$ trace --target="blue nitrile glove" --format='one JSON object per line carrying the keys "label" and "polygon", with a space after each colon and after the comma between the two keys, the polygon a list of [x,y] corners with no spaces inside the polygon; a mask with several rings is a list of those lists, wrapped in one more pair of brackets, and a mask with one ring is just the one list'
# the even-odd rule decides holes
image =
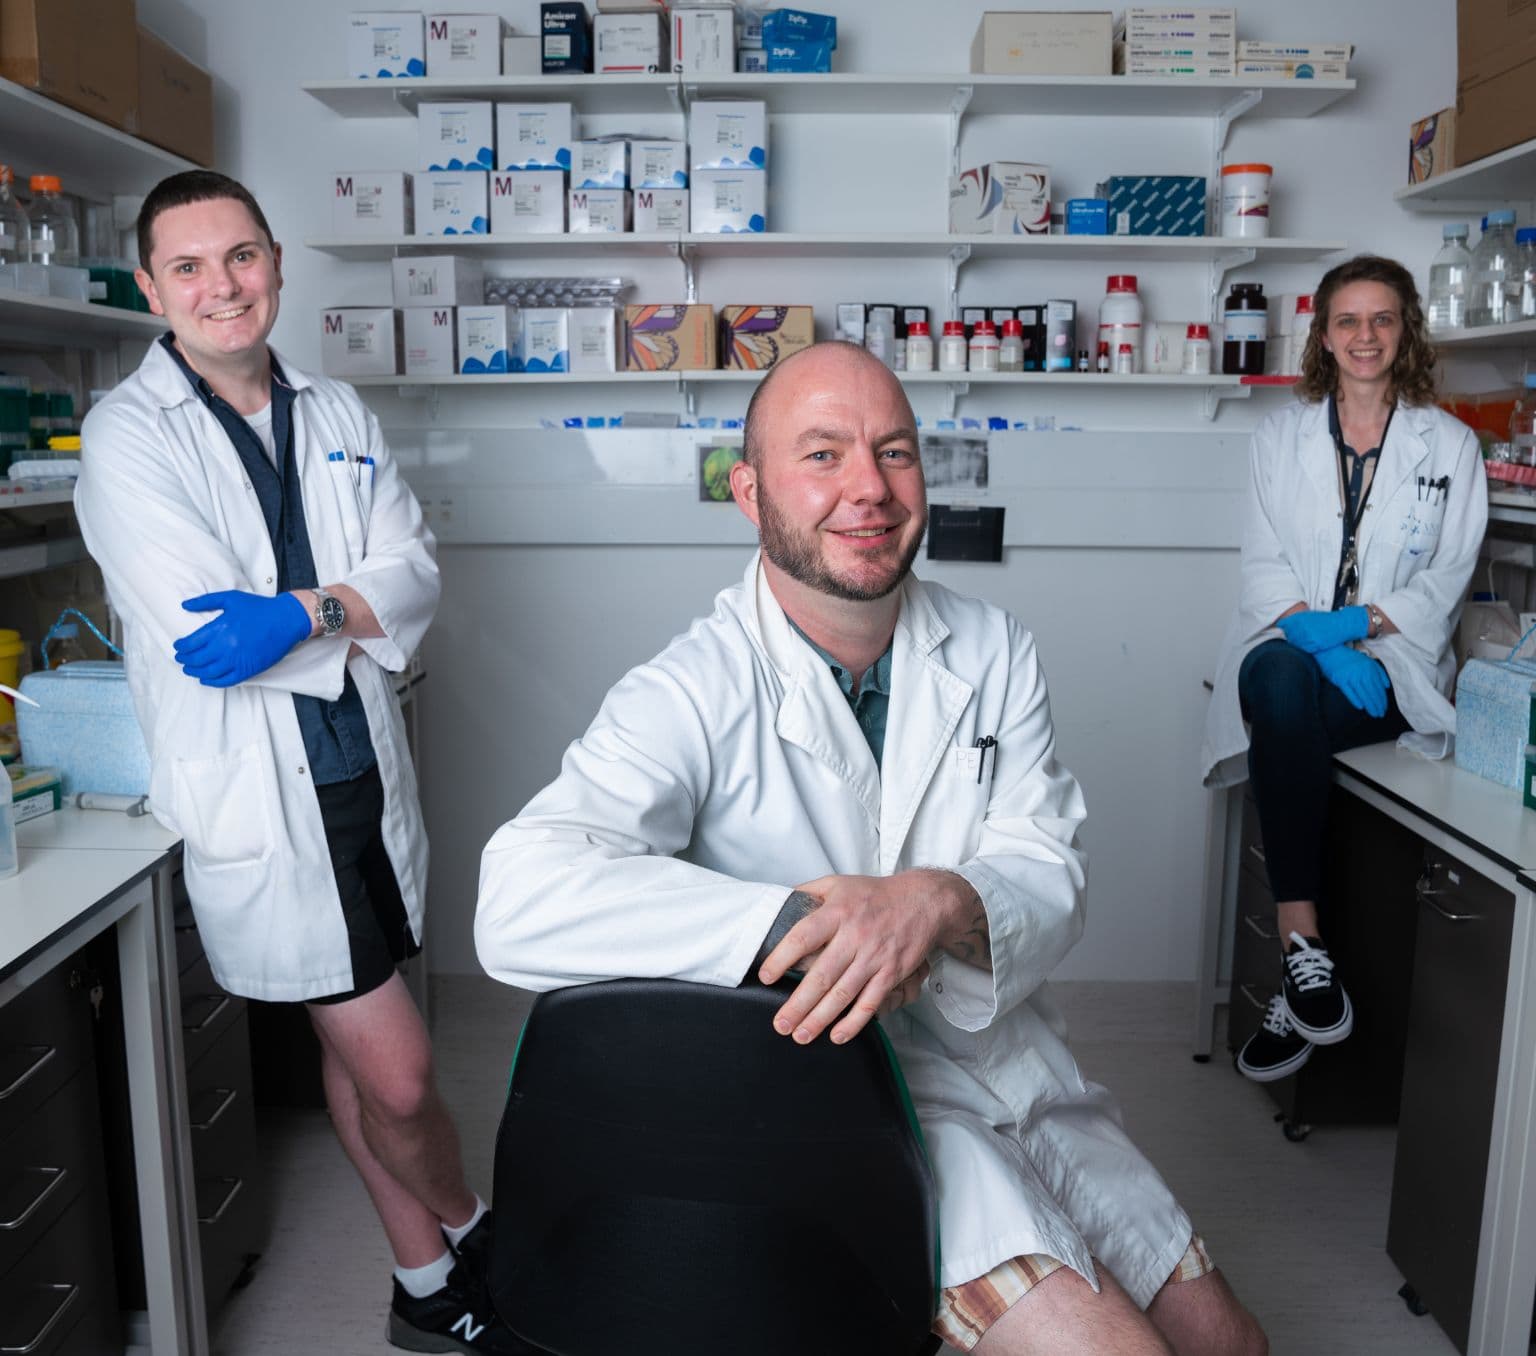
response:
{"label": "blue nitrile glove", "polygon": [[240,683],[277,663],[312,632],[311,618],[298,598],[289,592],[272,597],[230,589],[185,600],[183,608],[191,612],[222,610],[221,615],[175,641],[175,658],[187,674],[206,686],[229,687]]}
{"label": "blue nitrile glove", "polygon": [[1307,653],[1316,654],[1324,650],[1368,637],[1370,621],[1368,610],[1363,606],[1351,606],[1332,611],[1301,611],[1282,618],[1276,623],[1290,644]]}
{"label": "blue nitrile glove", "polygon": [[1385,716],[1387,708],[1387,691],[1391,684],[1385,668],[1377,661],[1360,651],[1344,646],[1337,646],[1314,655],[1325,677],[1340,690],[1354,707],[1374,717]]}

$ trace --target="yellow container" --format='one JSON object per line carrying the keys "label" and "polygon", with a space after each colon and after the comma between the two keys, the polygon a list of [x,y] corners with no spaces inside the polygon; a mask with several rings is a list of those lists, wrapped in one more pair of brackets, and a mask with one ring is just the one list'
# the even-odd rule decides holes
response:
{"label": "yellow container", "polygon": [[[16,630],[0,629],[0,682],[15,689],[19,684],[19,661],[27,648]],[[0,692],[0,725],[15,725],[16,718],[13,701]]]}

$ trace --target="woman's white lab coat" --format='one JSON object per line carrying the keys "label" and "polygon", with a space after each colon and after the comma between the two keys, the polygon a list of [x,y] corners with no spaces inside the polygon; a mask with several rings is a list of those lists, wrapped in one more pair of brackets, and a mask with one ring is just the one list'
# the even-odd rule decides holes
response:
{"label": "woman's white lab coat", "polygon": [[431,621],[439,591],[434,542],[385,445],[376,422],[350,387],[282,365],[295,392],[293,441],[319,582],[349,584],[370,604],[385,636],[355,642],[364,653],[347,663],[348,639],[318,638],[301,643],[276,665],[231,689],[201,686],[175,663],[172,643],[217,615],[187,613],[182,601],[215,590],[276,593],[277,566],[258,498],[228,437],[160,343],[154,343],[138,370],[91,411],[84,424],[82,469],[74,499],[83,534],[123,622],[127,676],[151,757],[151,807],[157,818],[184,839],[186,883],[214,974],[226,990],[257,998],[293,1002],[353,987],[346,928],[292,696],[296,692],[334,701],[349,670],[361,695],[385,791],[384,836],[414,934],[419,938],[428,854],[413,771],[388,670],[403,669]]}
{"label": "woman's white lab coat", "polygon": [[[1367,652],[1385,664],[1399,708],[1417,736],[1416,748],[1441,758],[1448,752],[1456,715],[1448,698],[1456,675],[1452,639],[1463,595],[1477,559],[1488,516],[1485,477],[1478,441],[1470,429],[1437,407],[1398,407],[1390,423],[1358,534],[1359,600],[1377,604],[1399,631],[1364,643]],[[1201,773],[1209,785],[1226,785],[1246,777],[1247,734],[1239,707],[1238,674],[1244,656],[1261,642],[1282,636],[1273,621],[1299,600],[1314,610],[1331,610],[1343,536],[1338,460],[1325,402],[1291,405],[1266,418],[1252,435],[1249,503],[1243,539],[1240,600],[1223,645],[1201,751]],[[1449,486],[1438,494],[1427,485],[1444,477]]]}
{"label": "woman's white lab coat", "polygon": [[[920,1000],[883,1020],[908,1082],[936,1172],[940,1198],[943,1284],[963,1283],[1016,1254],[1049,1253],[1089,1276],[1094,1252],[1144,1306],[1173,1270],[1190,1238],[1190,1223],[1153,1169],[1124,1137],[1109,1094],[1082,1080],[1042,985],[1083,929],[1084,860],[1075,840],[1085,809],[1075,780],[1057,764],[1045,685],[1030,636],[1002,610],[909,578],[895,635],[884,765],[879,768],[827,665],[792,630],[753,560],[742,585],[720,593],[714,613],[614,687],[586,735],[567,751],[560,776],[493,837],[483,857],[476,938],[480,960],[495,978],[536,990],[632,975],[733,986],[742,980],[791,887],[830,873],[884,875],[919,866],[954,868],[976,888],[987,909],[995,964],[991,973],[940,954]],[[982,764],[975,742],[996,737]]]}

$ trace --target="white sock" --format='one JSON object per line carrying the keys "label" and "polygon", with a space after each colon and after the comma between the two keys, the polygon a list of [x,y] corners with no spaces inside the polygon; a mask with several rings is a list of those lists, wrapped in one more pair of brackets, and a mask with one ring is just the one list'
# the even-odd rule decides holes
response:
{"label": "white sock", "polygon": [[476,1208],[467,1221],[459,1226],[442,1225],[443,1230],[453,1248],[457,1249],[462,1240],[469,1234],[487,1212],[488,1208],[483,1200],[476,1195]]}
{"label": "white sock", "polygon": [[395,1267],[394,1276],[410,1296],[419,1299],[435,1293],[446,1285],[449,1274],[456,1262],[452,1252],[445,1251],[441,1257],[421,1267],[411,1268]]}

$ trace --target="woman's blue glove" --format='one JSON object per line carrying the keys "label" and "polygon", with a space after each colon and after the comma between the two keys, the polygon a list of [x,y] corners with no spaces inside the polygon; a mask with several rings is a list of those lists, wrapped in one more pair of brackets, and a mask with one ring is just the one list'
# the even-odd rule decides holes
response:
{"label": "woman's blue glove", "polygon": [[1351,606],[1332,611],[1301,611],[1282,618],[1276,623],[1290,644],[1307,653],[1316,654],[1325,650],[1368,637],[1370,621],[1368,610],[1363,606]]}
{"label": "woman's blue glove", "polygon": [[299,599],[289,592],[274,597],[236,590],[216,592],[186,600],[181,606],[191,612],[222,611],[220,616],[175,642],[175,657],[186,673],[208,687],[234,686],[274,665],[311,634],[312,620]]}
{"label": "woman's blue glove", "polygon": [[1340,690],[1354,707],[1374,717],[1385,716],[1387,708],[1387,691],[1390,686],[1390,679],[1385,669],[1379,662],[1358,650],[1341,646],[1319,652],[1315,658],[1325,677]]}

